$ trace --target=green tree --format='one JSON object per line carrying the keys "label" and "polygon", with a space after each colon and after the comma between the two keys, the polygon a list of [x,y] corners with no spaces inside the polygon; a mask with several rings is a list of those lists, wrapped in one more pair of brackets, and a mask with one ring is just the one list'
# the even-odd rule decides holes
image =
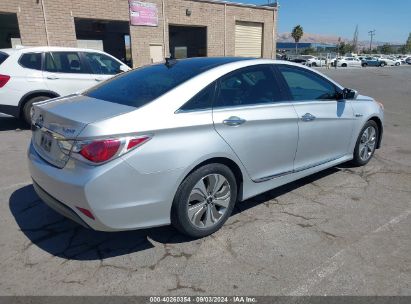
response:
{"label": "green tree", "polygon": [[407,40],[405,44],[401,46],[398,50],[399,53],[403,54],[407,54],[411,52],[411,34],[410,32]]}
{"label": "green tree", "polygon": [[341,55],[345,55],[347,53],[352,53],[354,48],[355,47],[351,44],[343,42],[341,42],[337,48],[337,50]]}
{"label": "green tree", "polygon": [[393,49],[391,45],[389,44],[385,44],[383,45],[382,45],[380,50],[382,54],[391,54],[393,53]]}
{"label": "green tree", "polygon": [[369,49],[370,48],[363,48],[361,52],[363,54],[371,54],[371,53]]}
{"label": "green tree", "polygon": [[398,53],[402,54],[406,54],[407,53],[406,50],[406,45],[402,45],[398,50]]}
{"label": "green tree", "polygon": [[409,33],[408,39],[407,39],[404,50],[406,54],[407,53],[410,53],[411,51],[411,33]]}
{"label": "green tree", "polygon": [[298,44],[301,39],[302,38],[304,34],[303,29],[300,25],[298,25],[293,28],[291,35],[293,38],[296,44],[296,55],[298,51]]}

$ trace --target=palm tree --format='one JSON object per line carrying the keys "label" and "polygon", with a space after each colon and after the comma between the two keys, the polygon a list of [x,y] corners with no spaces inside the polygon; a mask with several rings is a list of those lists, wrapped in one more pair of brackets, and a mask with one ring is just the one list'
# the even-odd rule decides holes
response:
{"label": "palm tree", "polygon": [[299,25],[298,25],[293,28],[291,35],[295,41],[296,45],[296,53],[297,55],[298,45],[298,44],[300,40],[303,36],[304,32],[303,33],[303,28]]}

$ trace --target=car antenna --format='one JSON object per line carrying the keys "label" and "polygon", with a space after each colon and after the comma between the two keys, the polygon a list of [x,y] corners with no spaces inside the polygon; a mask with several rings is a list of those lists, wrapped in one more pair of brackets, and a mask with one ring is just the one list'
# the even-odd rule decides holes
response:
{"label": "car antenna", "polygon": [[167,68],[171,68],[173,66],[177,63],[177,60],[171,56],[166,58],[165,59],[165,64]]}

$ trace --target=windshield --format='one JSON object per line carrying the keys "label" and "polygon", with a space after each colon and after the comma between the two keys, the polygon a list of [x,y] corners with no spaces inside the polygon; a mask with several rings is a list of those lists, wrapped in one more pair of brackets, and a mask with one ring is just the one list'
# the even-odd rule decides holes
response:
{"label": "windshield", "polygon": [[179,61],[174,59],[169,65],[163,64],[159,64],[147,66],[122,74],[85,92],[84,95],[98,99],[138,108],[154,100],[182,83],[199,74],[216,66],[242,59],[234,58],[194,58]]}

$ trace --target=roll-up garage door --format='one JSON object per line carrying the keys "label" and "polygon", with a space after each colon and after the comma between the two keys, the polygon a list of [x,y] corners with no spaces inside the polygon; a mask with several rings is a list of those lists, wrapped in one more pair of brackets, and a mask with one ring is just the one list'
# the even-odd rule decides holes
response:
{"label": "roll-up garage door", "polygon": [[262,46],[263,24],[261,23],[247,22],[237,21],[235,28],[235,56],[248,57],[262,57]]}

